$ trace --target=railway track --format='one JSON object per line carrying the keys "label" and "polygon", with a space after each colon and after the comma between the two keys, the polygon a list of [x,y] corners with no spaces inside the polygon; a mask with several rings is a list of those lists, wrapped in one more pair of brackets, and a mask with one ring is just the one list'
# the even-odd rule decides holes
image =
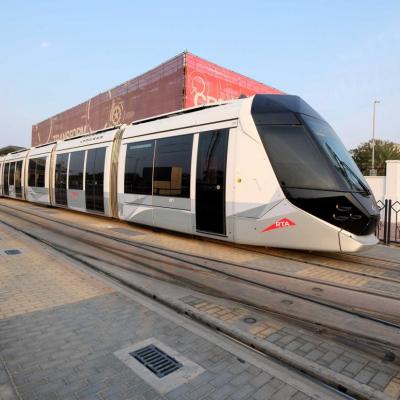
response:
{"label": "railway track", "polygon": [[[250,248],[247,246],[234,245],[237,247],[246,250],[255,252],[273,257],[307,264],[327,268],[334,270],[346,271],[355,275],[369,277],[391,282],[400,282],[400,259],[399,263],[375,258],[346,254],[331,254],[312,252],[297,251],[295,250]],[[386,276],[381,273],[394,272],[392,276]]]}
{"label": "railway track", "polygon": [[[341,307],[336,304],[302,295],[270,284],[253,275],[266,272],[228,264],[223,265],[219,260],[197,257],[145,244],[135,243],[129,240],[112,236],[18,208],[1,205],[0,211],[3,215],[3,222],[54,248],[75,259],[102,270],[101,264],[107,265],[185,286],[189,286],[202,292],[237,301],[275,315],[295,321],[316,331],[353,343],[358,347],[369,350],[380,357],[397,361],[400,354],[399,325],[381,316],[373,315],[358,311],[351,307]],[[6,208],[9,215],[23,222],[15,227],[15,219],[7,221]],[[240,270],[248,272],[245,276]],[[137,249],[132,254],[132,247]]]}
{"label": "railway track", "polygon": [[[262,254],[267,254],[271,257],[293,261],[326,269],[337,270],[347,272],[353,276],[368,277],[375,286],[365,287],[353,286],[322,279],[315,276],[307,275],[300,275],[283,271],[277,271],[276,268],[269,268],[265,265],[261,266],[255,265],[245,265],[238,263],[176,250],[172,251],[162,247],[144,243],[140,243],[127,239],[108,234],[104,232],[100,233],[91,229],[73,224],[46,216],[41,213],[41,217],[47,220],[75,228],[79,227],[83,231],[104,237],[116,241],[128,244],[134,247],[161,252],[171,258],[181,257],[180,260],[188,263],[201,262],[203,266],[209,266],[209,263],[217,264],[221,269],[225,265],[232,266],[256,273],[263,273],[277,277],[288,278],[294,281],[311,283],[302,290],[309,291],[308,296],[320,301],[325,287],[348,290],[350,290],[354,293],[362,293],[375,295],[383,298],[400,300],[400,284],[400,273],[398,278],[390,278],[376,274],[372,274],[368,271],[362,272],[365,268],[361,265],[357,265],[358,271],[347,268],[343,265],[336,267],[319,262],[312,261],[313,257],[320,257],[319,255],[315,256],[313,254],[301,252],[301,256],[293,257],[289,255],[294,252],[280,249],[268,249],[264,250],[256,249],[255,251]],[[37,213],[19,208],[1,205],[5,207],[36,216],[38,216]],[[396,322],[400,322],[400,313],[391,316],[392,321]],[[385,287],[380,289],[379,285]],[[315,284],[320,286],[311,286]],[[392,285],[387,282],[394,283]]]}

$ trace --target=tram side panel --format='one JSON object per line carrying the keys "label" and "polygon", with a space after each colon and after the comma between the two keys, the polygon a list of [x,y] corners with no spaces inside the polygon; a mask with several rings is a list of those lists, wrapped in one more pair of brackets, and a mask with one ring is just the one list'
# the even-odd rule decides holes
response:
{"label": "tram side panel", "polygon": [[26,158],[29,153],[29,149],[17,152],[8,154],[5,159],[4,174],[4,181],[3,186],[5,186],[4,194],[9,197],[14,198],[21,199],[25,199],[25,170]]}
{"label": "tram side panel", "polygon": [[191,196],[191,188],[193,185],[193,150],[195,134],[192,129],[188,131],[184,130],[179,132],[169,132],[166,134],[156,134],[155,139],[156,144],[155,147],[153,181],[153,193],[152,200],[154,225],[162,228],[176,230],[187,233],[192,233]]}
{"label": "tram side panel", "polygon": [[108,131],[73,139],[58,143],[54,156],[53,168],[50,172],[52,176],[53,187],[51,188],[55,206],[73,209],[78,211],[112,216],[110,204],[110,171],[112,146],[116,130]]}
{"label": "tram side panel", "polygon": [[194,189],[195,159],[192,152],[197,150],[197,138],[196,129],[191,128],[164,133],[156,133],[143,136],[132,137],[124,139],[121,148],[119,161],[118,190],[119,217],[127,221],[189,233],[192,233],[193,225],[192,213],[194,209]]}
{"label": "tram side panel", "polygon": [[232,180],[227,162],[230,127],[238,125],[234,120],[187,128],[182,127],[166,132],[141,135],[136,136],[129,130],[122,143],[119,161],[118,188],[119,217],[124,220],[202,236],[216,236],[223,240],[233,240],[233,230],[232,219],[227,219],[225,215],[231,215],[232,201],[230,200],[225,204],[226,199],[232,199],[231,184],[225,183]]}
{"label": "tram side panel", "polygon": [[152,190],[152,179],[154,148],[155,143],[153,139],[138,137],[123,139],[120,150],[118,166],[118,213],[120,219],[128,221],[153,226]]}
{"label": "tram side panel", "polygon": [[55,145],[54,143],[50,145],[36,148],[32,148],[27,159],[26,174],[26,200],[30,202],[41,204],[50,205],[50,180],[51,158],[51,153]]}
{"label": "tram side panel", "polygon": [[259,245],[266,246],[267,239],[262,232],[265,223],[263,220],[268,212],[285,199],[285,197],[281,189],[262,144],[258,134],[253,127],[250,113],[251,101],[245,101],[240,116],[240,123],[235,136],[235,148],[233,161],[231,162],[234,172],[234,199],[235,239],[236,243]]}

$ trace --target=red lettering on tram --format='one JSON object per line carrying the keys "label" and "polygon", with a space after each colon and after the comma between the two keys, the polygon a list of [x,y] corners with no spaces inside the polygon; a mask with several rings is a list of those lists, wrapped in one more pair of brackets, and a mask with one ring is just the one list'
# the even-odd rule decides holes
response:
{"label": "red lettering on tram", "polygon": [[297,225],[293,221],[287,218],[284,218],[277,221],[263,230],[262,231],[262,232],[266,232],[277,229],[294,226]]}

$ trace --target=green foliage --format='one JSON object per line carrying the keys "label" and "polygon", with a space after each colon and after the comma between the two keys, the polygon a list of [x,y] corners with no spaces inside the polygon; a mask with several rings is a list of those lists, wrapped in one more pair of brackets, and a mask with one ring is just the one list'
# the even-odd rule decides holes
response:
{"label": "green foliage", "polygon": [[[375,142],[375,168],[377,171],[377,175],[385,175],[386,167],[386,160],[400,160],[400,145],[393,143],[393,142],[376,139]],[[363,174],[368,176],[372,165],[372,139],[368,142],[362,143],[356,148],[349,151]]]}

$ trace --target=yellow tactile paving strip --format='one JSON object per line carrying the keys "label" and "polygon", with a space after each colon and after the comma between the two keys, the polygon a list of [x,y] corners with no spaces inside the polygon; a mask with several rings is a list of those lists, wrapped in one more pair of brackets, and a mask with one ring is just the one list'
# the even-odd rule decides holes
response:
{"label": "yellow tactile paving strip", "polygon": [[399,374],[393,378],[386,387],[384,393],[389,396],[394,398],[395,399],[399,399],[400,397],[400,374]]}
{"label": "yellow tactile paving strip", "polygon": [[299,272],[295,275],[299,276],[319,279],[325,281],[337,283],[355,287],[360,287],[368,283],[368,279],[360,277],[345,273],[341,271],[336,271],[328,269],[323,270],[322,268],[318,267],[309,267]]}
{"label": "yellow tactile paving strip", "polygon": [[[203,301],[192,306],[201,311],[205,312],[209,315],[222,321],[230,323],[238,321],[243,319],[249,311],[241,308],[233,308],[210,302],[203,300]],[[268,336],[277,331],[283,328],[283,325],[276,322],[258,322],[249,329],[249,332],[260,339],[264,339]]]}
{"label": "yellow tactile paving strip", "polygon": [[215,317],[223,321],[231,321],[240,319],[245,314],[244,310],[238,308],[234,309],[225,307],[214,303],[206,302],[208,301],[204,301],[200,303],[193,306],[196,307],[195,308],[206,313]]}
{"label": "yellow tactile paving strip", "polygon": [[[19,234],[0,224],[0,319],[31,312],[80,301],[115,291],[104,285],[99,281],[69,265],[65,260]],[[4,249],[18,249],[22,253],[15,255],[4,255]]]}

